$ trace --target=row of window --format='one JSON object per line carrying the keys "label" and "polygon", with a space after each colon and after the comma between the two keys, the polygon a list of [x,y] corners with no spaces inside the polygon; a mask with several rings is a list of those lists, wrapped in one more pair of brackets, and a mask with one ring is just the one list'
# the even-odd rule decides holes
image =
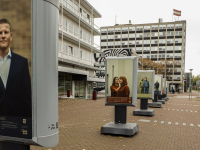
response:
{"label": "row of window", "polygon": [[118,45],[116,46],[121,45],[135,45],[150,44],[148,45],[153,44],[167,44],[165,43],[169,44],[178,43],[182,43],[182,38],[178,39],[174,39],[176,40],[172,39],[167,39],[167,41],[164,39],[160,39],[159,42],[156,38],[156,40],[153,40],[149,41],[151,40],[147,40],[141,41],[143,40],[138,40],[122,41],[116,41],[112,42],[114,41],[105,42],[101,42],[101,46],[108,46],[106,45],[111,46]]}
{"label": "row of window", "polygon": [[[90,33],[87,32],[82,29],[80,29],[80,33],[78,33],[78,25],[75,24],[63,18],[63,30],[77,37],[78,36],[80,35],[80,38],[87,42],[88,43],[92,44],[91,43],[91,37]],[[60,16],[60,26],[62,26],[62,20]]]}
{"label": "row of window", "polygon": [[168,47],[162,46],[158,46],[160,47],[138,47],[134,48],[136,49],[136,52],[142,52],[142,50],[145,51],[151,51],[149,50],[154,51],[159,51],[157,50],[161,51],[165,51],[165,50],[169,51],[178,50],[182,50],[182,46],[174,46],[176,47],[172,46],[166,46]]}
{"label": "row of window", "polygon": [[182,31],[168,31],[166,32],[152,32],[142,33],[138,33],[134,34],[136,33],[123,34],[107,35],[101,35],[101,40],[108,39],[114,39],[129,38],[136,38],[151,37],[159,37],[172,36],[176,35],[174,36],[182,36]]}
{"label": "row of window", "polygon": [[78,7],[78,5],[79,4],[75,3],[76,2],[72,0],[60,0],[60,3],[62,3],[62,1],[63,1],[63,5],[69,9],[73,12],[78,16],[79,16],[79,12],[80,12],[80,17],[88,23],[91,24],[92,23],[92,19],[94,18],[90,17],[90,14],[87,13],[86,10],[85,10],[82,8],[81,7],[79,11]]}
{"label": "row of window", "polygon": [[150,54],[152,55],[148,54],[138,54],[140,57],[150,59],[150,57],[153,58],[164,58],[162,59],[167,58],[173,58],[171,59],[176,58],[181,58],[181,53],[176,53],[172,54],[174,53],[170,53],[168,54],[164,55],[166,54],[157,54],[159,55],[155,54]]}
{"label": "row of window", "polygon": [[59,52],[62,52],[71,56],[86,60],[90,61],[91,59],[91,53],[89,52],[85,52],[87,51],[80,50],[80,53],[78,49],[78,48],[73,47],[68,45],[64,43],[63,44],[63,51],[62,49],[61,42],[59,42]]}
{"label": "row of window", "polygon": [[166,24],[168,25],[164,24],[166,25],[158,25],[146,26],[126,27],[121,27],[111,28],[107,28],[101,29],[101,33],[108,33],[106,32],[110,33],[115,32],[119,32],[123,31],[121,32],[133,31],[137,31],[150,30],[165,29],[171,29],[178,28],[182,28],[182,24]]}

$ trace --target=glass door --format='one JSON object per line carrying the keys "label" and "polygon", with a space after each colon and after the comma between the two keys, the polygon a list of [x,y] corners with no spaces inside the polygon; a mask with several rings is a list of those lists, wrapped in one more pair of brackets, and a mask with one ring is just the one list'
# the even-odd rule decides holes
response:
{"label": "glass door", "polygon": [[85,82],[83,81],[75,81],[75,98],[80,99],[85,99]]}
{"label": "glass door", "polygon": [[92,98],[93,86],[91,85],[94,85],[90,82],[88,82],[87,89],[87,98],[90,99]]}
{"label": "glass door", "polygon": [[80,81],[80,97],[78,98],[83,99],[85,99],[85,90],[86,86],[85,88],[85,82],[84,81]]}

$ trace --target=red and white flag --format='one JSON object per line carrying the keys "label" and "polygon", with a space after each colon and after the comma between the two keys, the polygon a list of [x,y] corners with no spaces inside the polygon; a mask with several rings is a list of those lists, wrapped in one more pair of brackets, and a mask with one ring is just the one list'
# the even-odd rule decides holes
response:
{"label": "red and white flag", "polygon": [[181,11],[174,9],[173,10],[173,15],[180,16],[181,16]]}

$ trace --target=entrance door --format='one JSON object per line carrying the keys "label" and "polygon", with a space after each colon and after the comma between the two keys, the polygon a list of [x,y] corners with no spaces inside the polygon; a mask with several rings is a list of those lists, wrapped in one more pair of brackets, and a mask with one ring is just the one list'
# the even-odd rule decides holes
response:
{"label": "entrance door", "polygon": [[75,98],[81,99],[85,99],[85,90],[86,86],[85,88],[85,82],[83,81],[75,81]]}

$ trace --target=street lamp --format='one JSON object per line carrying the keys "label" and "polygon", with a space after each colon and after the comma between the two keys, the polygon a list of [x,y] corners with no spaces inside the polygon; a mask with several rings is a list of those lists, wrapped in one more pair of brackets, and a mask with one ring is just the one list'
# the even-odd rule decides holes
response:
{"label": "street lamp", "polygon": [[182,83],[183,81],[182,88],[184,94],[184,83],[185,85],[184,78],[184,73],[183,76]]}
{"label": "street lamp", "polygon": [[193,69],[189,69],[190,71],[191,77],[189,77],[190,81],[190,85],[189,94],[189,100],[190,98],[190,91],[191,93],[191,99],[192,101],[192,96],[191,85],[192,73]]}

